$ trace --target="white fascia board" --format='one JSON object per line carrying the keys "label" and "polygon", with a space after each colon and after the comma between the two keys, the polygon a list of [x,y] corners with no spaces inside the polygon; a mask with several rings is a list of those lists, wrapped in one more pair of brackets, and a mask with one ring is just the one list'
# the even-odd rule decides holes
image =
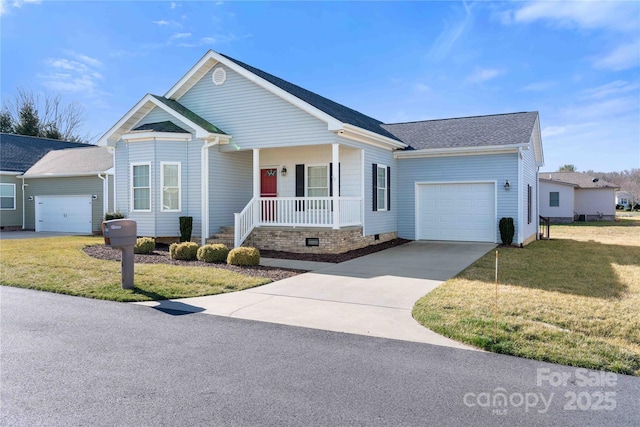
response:
{"label": "white fascia board", "polygon": [[94,172],[90,172],[68,173],[49,173],[29,175],[26,174],[21,177],[25,179],[40,178],[54,178],[77,177],[86,177],[90,176],[95,177],[102,174],[109,174],[104,171],[96,171]]}
{"label": "white fascia board", "polygon": [[136,113],[148,102],[150,102],[153,97],[149,94],[147,94],[133,107],[113,126],[98,140],[96,145],[101,146],[105,146],[110,145],[108,141],[110,137],[123,127],[126,122]]}
{"label": "white fascia board", "polygon": [[580,188],[579,185],[565,182],[561,181],[553,180],[542,178],[540,176],[539,181],[541,182],[553,184],[563,185],[572,187],[576,188]]}
{"label": "white fascia board", "polygon": [[485,155],[490,154],[518,153],[518,149],[528,145],[526,144],[510,144],[512,145],[496,146],[468,147],[458,147],[442,148],[426,149],[407,151],[398,151],[394,152],[394,156],[399,159],[404,158],[436,157],[457,156]]}
{"label": "white fascia board", "polygon": [[[195,82],[190,82],[196,74],[202,71],[202,74],[206,74],[207,71],[216,65],[215,59],[210,53],[216,53],[211,50],[209,50],[195,65],[191,67],[187,73],[165,93],[164,97],[177,100],[179,98],[195,84]],[[206,66],[206,70],[202,69]],[[187,88],[183,87],[186,85],[188,86]]]}
{"label": "white fascia board", "polygon": [[352,139],[358,141],[378,146],[389,149],[407,148],[407,145],[401,142],[378,134],[361,128],[356,126],[344,123],[342,130],[338,130],[337,134],[348,139]]}
{"label": "white fascia board", "polygon": [[5,175],[18,176],[22,174],[23,174],[23,172],[19,172],[5,171],[0,171],[0,175]]}
{"label": "white fascia board", "polygon": [[539,119],[539,115],[537,115],[532,134],[533,148],[537,167],[541,167],[545,166],[543,149],[541,137],[540,123]]}
{"label": "white fascia board", "polygon": [[188,141],[192,140],[192,135],[188,133],[156,132],[152,131],[146,132],[133,132],[122,135],[121,139],[126,142],[147,141]]}
{"label": "white fascia board", "polygon": [[182,86],[189,83],[190,78],[196,74],[201,67],[206,66],[207,62],[211,59],[223,64],[230,69],[279,97],[322,121],[326,122],[330,131],[337,131],[342,129],[343,125],[340,121],[282,89],[265,80],[214,51],[210,50],[195,66],[190,69],[185,76],[164,95],[167,98],[174,99],[176,94],[179,93]]}

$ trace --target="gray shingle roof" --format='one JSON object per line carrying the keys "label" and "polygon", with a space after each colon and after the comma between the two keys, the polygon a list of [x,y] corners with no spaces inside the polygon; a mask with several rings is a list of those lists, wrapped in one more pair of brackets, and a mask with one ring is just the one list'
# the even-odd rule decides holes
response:
{"label": "gray shingle roof", "polygon": [[0,171],[13,172],[25,172],[46,154],[51,151],[77,147],[91,147],[90,145],[81,143],[76,143],[37,137],[0,133]]}
{"label": "gray shingle roof", "polygon": [[528,143],[532,134],[538,113],[534,112],[515,113],[470,117],[444,119],[381,125],[412,149],[427,149],[442,148],[495,146]]}
{"label": "gray shingle roof", "polygon": [[189,132],[169,121],[162,121],[164,122],[150,123],[144,124],[133,129],[135,131],[139,131],[146,130],[158,132],[181,133],[189,133]]}
{"label": "gray shingle roof", "polygon": [[184,117],[187,118],[196,124],[209,132],[218,134],[225,135],[227,134],[200,116],[190,110],[178,102],[164,97],[150,94],[155,98]]}
{"label": "gray shingle roof", "polygon": [[353,125],[391,139],[399,140],[399,138],[385,129],[382,122],[310,91],[244,63],[226,55],[220,54],[236,64],[305,102],[333,117],[341,122]]}
{"label": "gray shingle roof", "polygon": [[107,147],[86,146],[83,148],[75,148],[52,151],[48,153],[25,172],[24,177],[52,174],[58,174],[79,175],[96,173],[103,173],[113,167],[113,154],[109,152]]}
{"label": "gray shingle roof", "polygon": [[552,181],[576,185],[580,188],[619,188],[618,185],[605,181],[595,176],[589,174],[578,172],[540,172],[539,177],[541,180]]}

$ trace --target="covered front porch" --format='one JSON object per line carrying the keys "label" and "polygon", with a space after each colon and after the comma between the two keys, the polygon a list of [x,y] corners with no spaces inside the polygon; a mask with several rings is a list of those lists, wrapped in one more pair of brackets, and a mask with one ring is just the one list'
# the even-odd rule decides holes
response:
{"label": "covered front porch", "polygon": [[234,214],[234,246],[240,246],[256,227],[304,227],[332,229],[336,230],[346,227],[363,226],[363,187],[362,150],[334,143],[332,144],[278,148],[252,149],[252,197],[242,211]]}

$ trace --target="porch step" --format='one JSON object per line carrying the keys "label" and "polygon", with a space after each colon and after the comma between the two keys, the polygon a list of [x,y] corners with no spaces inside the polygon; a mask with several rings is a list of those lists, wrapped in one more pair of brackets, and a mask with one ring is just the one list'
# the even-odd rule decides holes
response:
{"label": "porch step", "polygon": [[213,234],[212,237],[206,240],[206,244],[224,244],[230,249],[234,247],[234,226],[221,226],[220,229],[220,233]]}

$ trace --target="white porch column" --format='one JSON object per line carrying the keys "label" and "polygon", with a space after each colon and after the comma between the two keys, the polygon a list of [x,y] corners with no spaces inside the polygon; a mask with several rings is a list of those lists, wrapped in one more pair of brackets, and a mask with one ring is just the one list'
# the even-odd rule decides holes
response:
{"label": "white porch column", "polygon": [[332,181],[333,194],[332,198],[333,210],[333,229],[339,229],[340,225],[340,215],[339,192],[339,144],[333,142],[332,147],[332,166],[333,176],[331,177]]}
{"label": "white porch column", "polygon": [[260,196],[261,192],[260,179],[260,149],[253,149],[253,198],[257,200]]}

